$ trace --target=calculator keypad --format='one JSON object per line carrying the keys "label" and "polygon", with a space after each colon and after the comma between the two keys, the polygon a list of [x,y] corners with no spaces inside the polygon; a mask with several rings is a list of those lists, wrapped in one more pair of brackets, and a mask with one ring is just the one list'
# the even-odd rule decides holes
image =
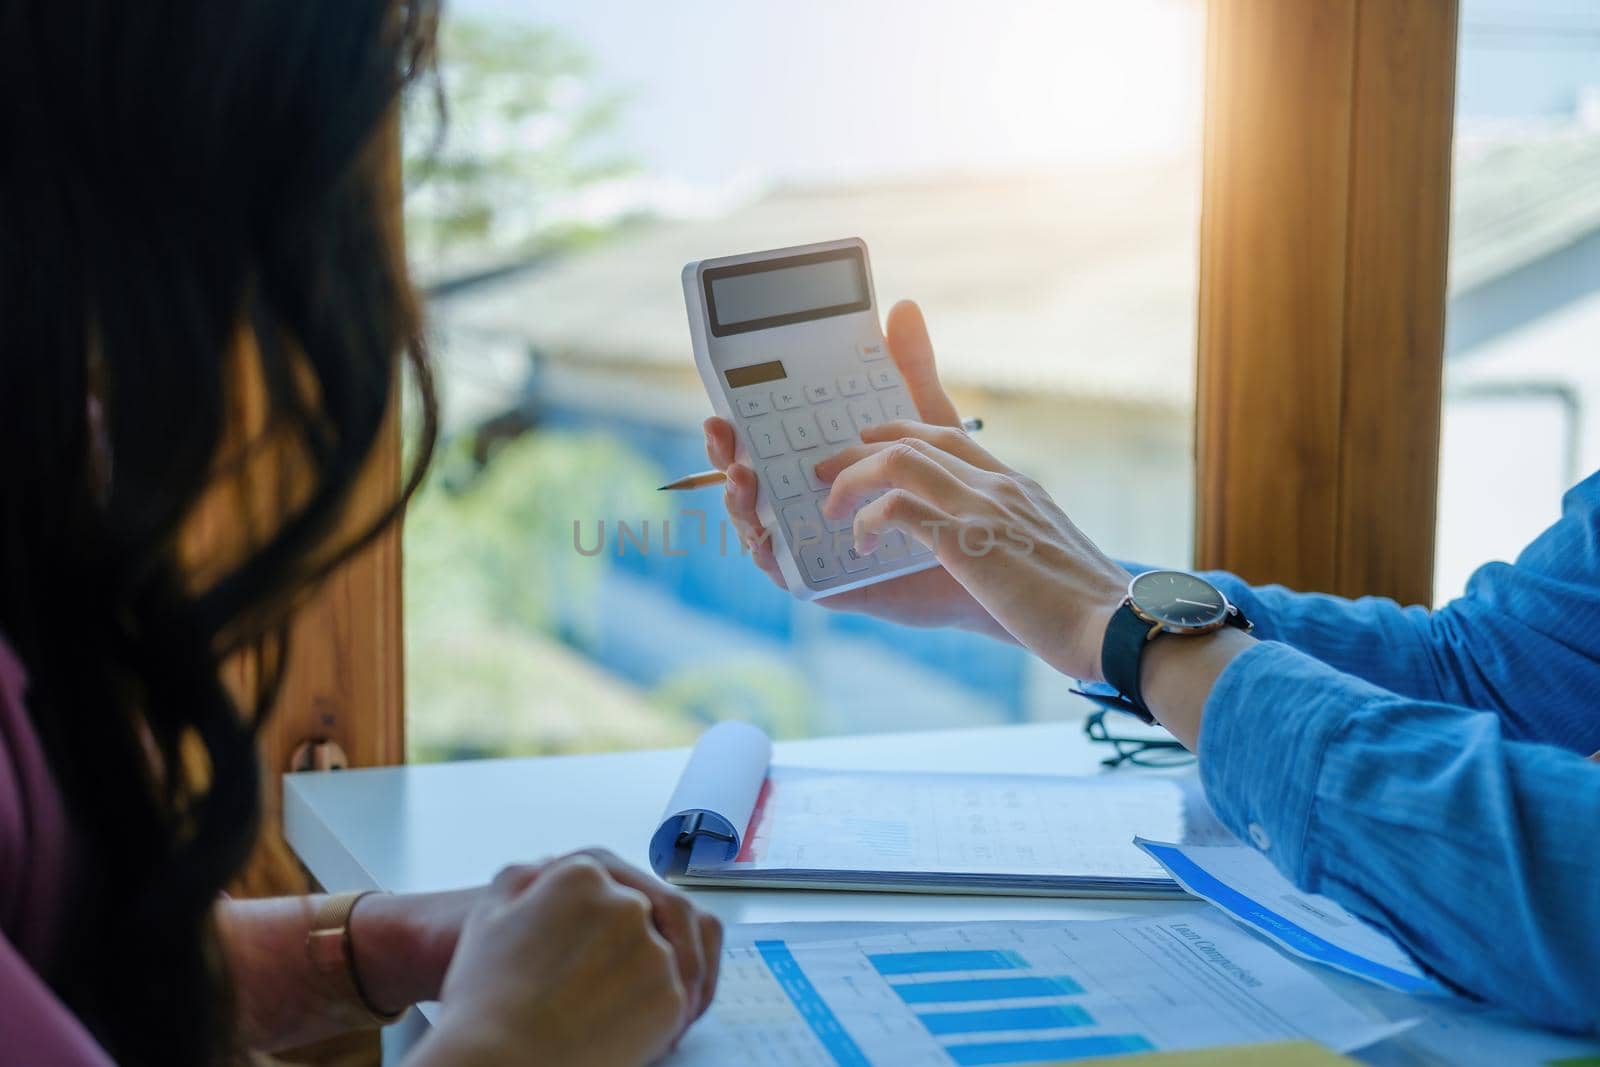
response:
{"label": "calculator keypad", "polygon": [[843,408],[836,404],[819,409],[817,415],[824,439],[831,443],[842,443],[856,436],[853,426]]}
{"label": "calculator keypad", "polygon": [[783,427],[790,446],[797,451],[815,447],[821,442],[815,419],[810,412],[803,412],[798,414],[786,416],[782,419]]}
{"label": "calculator keypad", "polygon": [[874,399],[869,397],[864,399],[852,401],[846,406],[858,434],[871,426],[877,425],[883,421],[882,410]]}
{"label": "calculator keypad", "polygon": [[822,584],[845,575],[862,575],[875,567],[891,569],[905,565],[909,557],[927,557],[931,552],[919,542],[892,531],[884,535],[876,552],[864,557],[852,545],[853,515],[824,520],[820,509],[831,487],[816,476],[815,464],[860,441],[860,431],[887,421],[918,418],[894,364],[885,360],[886,346],[878,342],[856,346],[862,369],[833,377],[749,387],[732,393],[734,407],[765,484],[797,562],[811,583]]}
{"label": "calculator keypad", "polygon": [[787,451],[782,436],[783,430],[777,417],[766,417],[747,422],[745,428],[746,434],[753,450],[759,458],[774,458]]}
{"label": "calculator keypad", "polygon": [[786,459],[768,465],[765,469],[768,484],[775,497],[779,499],[790,499],[801,495],[806,489],[806,485],[802,480],[799,469],[799,463],[793,459]]}

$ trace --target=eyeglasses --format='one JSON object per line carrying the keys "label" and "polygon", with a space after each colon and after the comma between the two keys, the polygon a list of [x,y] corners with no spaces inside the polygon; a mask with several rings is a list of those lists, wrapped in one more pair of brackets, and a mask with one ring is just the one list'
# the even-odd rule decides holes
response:
{"label": "eyeglasses", "polygon": [[1113,732],[1113,727],[1107,725],[1107,716],[1114,713],[1119,716],[1127,714],[1119,710],[1103,708],[1090,714],[1084,724],[1085,734],[1092,742],[1111,745],[1115,754],[1101,760],[1102,767],[1115,768],[1125,763],[1145,767],[1176,767],[1190,764],[1197,758],[1176,739],[1122,737]]}

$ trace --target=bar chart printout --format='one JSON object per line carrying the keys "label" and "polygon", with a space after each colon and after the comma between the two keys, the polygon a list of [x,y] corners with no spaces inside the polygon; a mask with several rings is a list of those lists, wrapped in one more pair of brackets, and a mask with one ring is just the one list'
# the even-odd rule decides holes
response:
{"label": "bar chart printout", "polygon": [[981,923],[950,927],[855,924],[808,934],[805,924],[730,929],[717,1002],[669,1062],[684,1067],[729,1063],[829,1067],[933,1067],[1051,1063],[1136,1052],[1308,1037],[1347,1052],[1404,1028],[1341,998],[1308,972],[1240,929],[1197,908],[1152,918],[1097,922]]}

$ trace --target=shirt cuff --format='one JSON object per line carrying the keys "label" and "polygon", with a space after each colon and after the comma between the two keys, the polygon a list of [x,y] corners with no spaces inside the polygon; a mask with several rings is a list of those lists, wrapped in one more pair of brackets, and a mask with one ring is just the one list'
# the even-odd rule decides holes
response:
{"label": "shirt cuff", "polygon": [[1237,657],[1221,674],[1206,702],[1198,746],[1201,776],[1207,799],[1218,818],[1239,837],[1267,855],[1277,867],[1300,886],[1312,885],[1318,875],[1316,850],[1310,847],[1318,785],[1326,747],[1365,697],[1365,686],[1282,644],[1263,641]]}

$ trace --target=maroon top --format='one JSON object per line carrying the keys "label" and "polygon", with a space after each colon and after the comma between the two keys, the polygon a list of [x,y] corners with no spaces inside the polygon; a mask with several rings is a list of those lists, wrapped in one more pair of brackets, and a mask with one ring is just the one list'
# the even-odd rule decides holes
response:
{"label": "maroon top", "polygon": [[5,643],[0,640],[0,1049],[27,1049],[29,1062],[73,1067],[110,1065],[110,1059],[39,976],[48,960],[61,918],[59,911],[69,880],[69,832],[62,801],[52,779],[38,738],[24,707],[25,674]]}

